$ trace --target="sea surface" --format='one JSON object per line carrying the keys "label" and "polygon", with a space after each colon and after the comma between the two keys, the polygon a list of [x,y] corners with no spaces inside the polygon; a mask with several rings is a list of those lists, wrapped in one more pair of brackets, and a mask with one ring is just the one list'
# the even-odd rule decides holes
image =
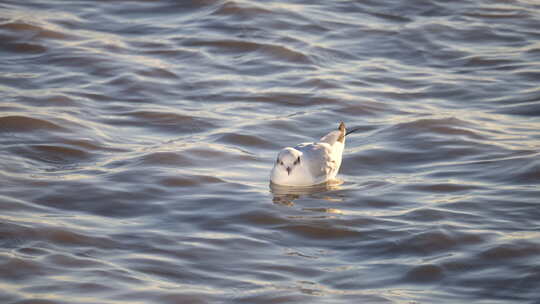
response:
{"label": "sea surface", "polygon": [[[212,0],[180,1],[80,1],[2,0],[0,8],[0,304],[284,303],[540,303],[540,2],[531,0],[444,1],[440,0],[292,1]],[[361,130],[348,136],[338,183],[302,189],[269,187],[269,173],[280,148],[317,139],[338,127],[339,121]]]}

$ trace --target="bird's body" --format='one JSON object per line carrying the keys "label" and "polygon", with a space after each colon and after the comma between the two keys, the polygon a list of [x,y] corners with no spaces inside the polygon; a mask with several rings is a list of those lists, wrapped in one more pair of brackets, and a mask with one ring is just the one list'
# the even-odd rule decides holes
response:
{"label": "bird's body", "polygon": [[345,126],[342,122],[337,130],[329,133],[321,138],[319,142],[311,143],[303,143],[293,147],[288,147],[281,150],[272,170],[270,179],[272,183],[284,186],[310,186],[320,184],[334,179],[338,172],[342,161],[342,154],[344,149],[346,132]]}

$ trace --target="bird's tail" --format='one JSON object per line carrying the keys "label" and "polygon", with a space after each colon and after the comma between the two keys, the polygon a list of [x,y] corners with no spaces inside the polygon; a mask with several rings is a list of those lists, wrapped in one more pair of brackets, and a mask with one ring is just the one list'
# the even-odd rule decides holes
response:
{"label": "bird's tail", "polygon": [[344,139],[346,135],[346,128],[344,122],[340,122],[338,129],[340,132],[340,134],[337,141],[341,142],[342,144],[344,141]]}

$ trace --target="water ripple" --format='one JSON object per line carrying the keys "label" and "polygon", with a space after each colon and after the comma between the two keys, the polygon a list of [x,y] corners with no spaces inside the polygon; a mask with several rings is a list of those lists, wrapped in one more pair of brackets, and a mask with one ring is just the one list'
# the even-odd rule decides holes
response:
{"label": "water ripple", "polygon": [[[0,55],[4,60],[0,80],[0,169],[2,213],[0,217],[0,282],[3,287],[1,303],[135,303],[286,303],[290,302],[449,303],[462,302],[531,303],[537,300],[540,211],[538,205],[540,173],[539,90],[539,6],[531,1],[446,3],[433,0],[293,3],[220,0],[188,1],[54,2],[10,0],[0,4]],[[348,137],[338,182],[302,189],[284,189],[269,185],[268,175],[278,149],[315,140],[337,126],[340,120],[360,130]]]}

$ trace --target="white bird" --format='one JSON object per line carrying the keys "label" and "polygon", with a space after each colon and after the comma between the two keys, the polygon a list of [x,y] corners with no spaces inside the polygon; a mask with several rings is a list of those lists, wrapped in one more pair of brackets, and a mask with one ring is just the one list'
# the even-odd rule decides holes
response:
{"label": "white bird", "polygon": [[344,148],[346,132],[345,124],[341,122],[337,130],[331,132],[321,138],[320,142],[312,143],[302,143],[294,147],[286,147],[279,152],[277,159],[271,172],[271,183],[284,186],[310,186],[320,184],[334,179],[338,172],[342,161],[342,156]]}

